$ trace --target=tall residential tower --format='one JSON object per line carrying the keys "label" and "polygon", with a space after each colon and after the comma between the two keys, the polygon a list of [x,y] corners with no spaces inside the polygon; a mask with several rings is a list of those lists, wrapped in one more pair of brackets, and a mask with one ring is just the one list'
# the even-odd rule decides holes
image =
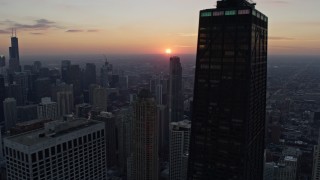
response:
{"label": "tall residential tower", "polygon": [[130,169],[128,173],[128,180],[158,180],[159,172],[158,144],[158,132],[157,109],[156,103],[148,90],[142,90],[139,94],[138,98],[133,104],[133,119],[134,117],[133,126],[133,133],[132,140],[133,138],[132,149],[132,154],[129,159],[129,163]]}
{"label": "tall residential tower", "polygon": [[168,102],[169,108],[169,122],[177,122],[183,120],[183,115],[184,111],[183,106],[183,102],[182,83],[182,69],[179,57],[174,56],[170,58],[170,66],[169,93],[169,104]]}
{"label": "tall residential tower", "polygon": [[223,180],[227,179],[240,180],[262,180],[263,174],[265,118],[266,96],[267,56],[268,18],[263,14],[255,9],[255,4],[242,0],[222,0],[217,2],[217,9],[205,9],[200,12],[195,81],[192,124],[189,165],[188,170],[188,179],[197,180],[208,179]]}

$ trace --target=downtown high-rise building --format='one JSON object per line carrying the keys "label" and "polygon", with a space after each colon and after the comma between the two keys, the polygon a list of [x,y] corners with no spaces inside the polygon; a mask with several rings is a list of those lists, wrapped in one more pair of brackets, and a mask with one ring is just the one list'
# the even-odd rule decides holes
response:
{"label": "downtown high-rise building", "polygon": [[132,147],[132,152],[131,156],[128,160],[128,180],[158,180],[159,172],[158,142],[158,132],[157,109],[156,102],[148,90],[141,90],[138,96],[138,98],[133,104],[133,121],[132,140],[133,138]]}
{"label": "downtown high-rise building", "polygon": [[182,69],[179,57],[174,56],[170,58],[169,83],[169,94],[168,101],[169,115],[169,122],[177,122],[183,120],[184,111],[183,104],[182,80]]}
{"label": "downtown high-rise building", "polygon": [[74,119],[76,120],[62,121],[54,121],[46,123],[43,128],[38,129],[13,136],[4,139],[4,145],[6,161],[7,179],[9,180],[32,179],[44,180],[55,179],[84,179],[89,180],[106,179],[106,167],[105,154],[106,150],[105,141],[105,127],[103,122],[84,119]]}
{"label": "downtown high-rise building", "polygon": [[114,116],[112,113],[103,111],[105,112],[101,112],[95,119],[96,120],[104,122],[105,126],[106,134],[105,132],[106,156],[107,167],[109,168],[114,167],[118,164],[117,161],[117,144],[116,130],[117,132],[116,125],[116,121]]}
{"label": "downtown high-rise building", "polygon": [[127,160],[130,156],[131,155],[133,142],[132,143],[133,136],[132,138],[133,122],[133,110],[132,106],[128,106],[130,107],[125,107],[121,108],[117,114],[116,119],[117,134],[118,144],[118,148],[119,156],[118,160],[120,169],[119,170],[125,174],[127,174]]}
{"label": "downtown high-rise building", "polygon": [[100,84],[102,87],[106,87],[106,88],[110,87],[111,80],[113,72],[113,67],[107,60],[106,58],[105,64],[102,67],[100,71]]}
{"label": "downtown high-rise building", "polygon": [[46,97],[41,99],[41,103],[38,104],[37,109],[38,119],[44,119],[42,120],[50,119],[54,120],[58,119],[59,115],[58,114],[58,107],[56,102],[52,102],[51,99],[52,98]]}
{"label": "downtown high-rise building", "polygon": [[5,59],[6,59],[4,55],[0,55],[0,69],[4,67],[5,67],[6,64]]}
{"label": "downtown high-rise building", "polygon": [[261,180],[263,176],[265,119],[266,97],[267,63],[268,18],[262,13],[255,9],[255,4],[242,0],[223,0],[217,2],[217,9],[207,9],[200,11],[195,81],[192,123],[190,151],[188,170],[188,179],[193,180],[207,179],[222,180],[230,179],[237,180]]}
{"label": "downtown high-rise building", "polygon": [[61,77],[63,81],[63,82],[68,83],[69,83],[69,76],[68,78],[69,74],[69,70],[71,65],[71,61],[67,60],[63,60],[61,63]]}
{"label": "downtown high-rise building", "polygon": [[17,122],[17,103],[15,99],[13,98],[6,98],[3,102],[3,106],[5,121],[5,129],[8,130],[14,126]]}
{"label": "downtown high-rise building", "polygon": [[[22,106],[27,102],[28,91],[29,87],[29,83],[28,74],[25,72],[17,72],[13,73],[13,81],[20,87],[19,90],[19,94],[21,95],[21,99],[22,100],[17,103]],[[19,100],[20,100],[20,99],[16,99]]]}
{"label": "downtown high-rise building", "polygon": [[19,49],[18,38],[12,32],[11,43],[11,47],[9,47],[9,68],[11,72],[20,72],[21,70],[19,54]]}
{"label": "downtown high-rise building", "polygon": [[4,122],[4,116],[3,101],[4,101],[6,96],[4,95],[6,95],[5,88],[5,79],[3,75],[0,75],[0,123],[3,122]]}
{"label": "downtown high-rise building", "polygon": [[312,176],[312,180],[320,180],[320,135],[318,138],[318,144],[314,146],[313,153],[313,163]]}
{"label": "downtown high-rise building", "polygon": [[57,96],[58,112],[59,117],[61,117],[65,115],[71,114],[73,110],[74,106],[73,101],[74,103],[74,97],[73,92],[71,87],[71,90],[69,90],[61,91],[57,92]]}
{"label": "downtown high-rise building", "polygon": [[84,89],[87,90],[88,90],[91,84],[96,84],[96,67],[94,63],[87,63],[86,66],[84,74]]}
{"label": "downtown high-rise building", "polygon": [[187,120],[183,120],[185,121],[174,122],[170,123],[170,148],[169,175],[169,179],[172,180],[186,180],[187,178],[187,173],[189,149],[190,138],[191,128],[191,122]]}
{"label": "downtown high-rise building", "polygon": [[95,110],[102,111],[107,111],[107,102],[108,96],[107,89],[103,87],[98,87],[93,90],[93,107]]}

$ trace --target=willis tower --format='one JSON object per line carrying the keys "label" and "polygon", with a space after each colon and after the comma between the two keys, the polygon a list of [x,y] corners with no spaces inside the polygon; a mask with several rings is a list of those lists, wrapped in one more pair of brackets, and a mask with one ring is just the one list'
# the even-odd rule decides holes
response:
{"label": "willis tower", "polygon": [[267,52],[268,18],[262,13],[255,9],[256,4],[243,0],[221,0],[217,2],[217,8],[201,10],[199,22],[196,66],[193,111],[190,149],[188,169],[188,180],[204,180],[208,179],[221,180],[263,180],[265,118],[267,66]]}
{"label": "willis tower", "polygon": [[16,31],[14,36],[13,32],[12,31],[11,43],[11,47],[9,47],[9,53],[10,57],[9,62],[9,68],[11,72],[21,72],[21,68],[20,64],[19,53],[18,38],[16,36]]}

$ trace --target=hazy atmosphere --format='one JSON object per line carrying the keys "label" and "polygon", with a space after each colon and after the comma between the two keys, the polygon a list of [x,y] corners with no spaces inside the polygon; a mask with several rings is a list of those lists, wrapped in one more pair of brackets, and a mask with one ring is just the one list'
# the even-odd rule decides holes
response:
{"label": "hazy atmosphere", "polygon": [[[120,1],[110,0],[34,0],[1,0],[0,23],[0,54],[8,55],[9,38],[11,33],[11,28],[16,28],[19,39],[21,55],[63,54],[162,54],[166,48],[171,48],[176,54],[196,54],[196,48],[198,21],[198,14],[200,9],[215,8],[216,2],[207,0],[166,0],[158,1],[136,0],[124,0]],[[319,31],[320,27],[318,8],[320,4],[320,0],[255,0],[258,9],[269,17],[269,54],[280,54],[293,55],[297,54],[314,55],[319,55],[320,39]]]}

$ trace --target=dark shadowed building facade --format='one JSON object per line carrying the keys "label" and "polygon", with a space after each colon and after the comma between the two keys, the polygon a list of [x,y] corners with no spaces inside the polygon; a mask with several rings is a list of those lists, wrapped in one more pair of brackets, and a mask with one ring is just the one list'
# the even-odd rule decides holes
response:
{"label": "dark shadowed building facade", "polygon": [[264,143],[265,121],[266,93],[267,61],[267,46],[268,18],[263,14],[255,9],[255,4],[242,0],[223,0],[217,2],[217,9],[200,10],[200,16],[198,40],[195,82],[190,151],[190,156],[188,170],[188,180],[199,180],[211,179],[218,180],[263,180]]}

